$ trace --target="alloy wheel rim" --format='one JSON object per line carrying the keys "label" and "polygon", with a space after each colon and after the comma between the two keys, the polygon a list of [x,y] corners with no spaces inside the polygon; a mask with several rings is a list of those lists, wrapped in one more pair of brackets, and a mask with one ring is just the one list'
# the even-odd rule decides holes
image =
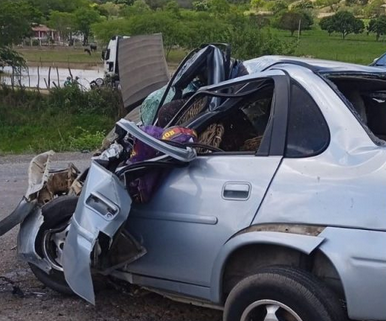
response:
{"label": "alloy wheel rim", "polygon": [[66,224],[65,226],[57,229],[49,230],[44,234],[43,243],[43,253],[46,260],[48,261],[52,268],[58,271],[63,272],[62,262],[62,258],[64,245],[69,229],[70,225]]}
{"label": "alloy wheel rim", "polygon": [[292,309],[286,305],[278,301],[274,300],[265,299],[263,300],[259,300],[252,303],[245,309],[241,317],[241,321],[303,321],[297,313]]}

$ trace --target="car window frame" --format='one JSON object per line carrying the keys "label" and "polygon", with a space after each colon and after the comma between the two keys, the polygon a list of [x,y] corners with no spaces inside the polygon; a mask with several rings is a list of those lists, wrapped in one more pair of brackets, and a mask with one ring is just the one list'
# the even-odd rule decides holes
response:
{"label": "car window frame", "polygon": [[[363,121],[354,107],[351,103],[346,97],[338,88],[333,81],[329,79],[329,75],[336,75],[341,73],[339,72],[325,72],[323,73],[318,73],[319,77],[321,77],[339,98],[344,104],[352,114],[359,123],[363,129],[375,145],[375,146],[384,147],[386,146],[386,142],[376,136],[367,125]],[[358,75],[358,72],[346,72],[345,75]]]}
{"label": "car window frame", "polygon": [[[216,86],[211,86],[209,90],[219,90],[224,89],[230,86],[239,85],[246,85],[253,82],[268,80],[272,80],[274,84],[274,88],[270,115],[262,141],[258,150],[250,152],[248,151],[232,151],[216,152],[197,155],[198,157],[217,156],[251,155],[268,157],[269,156],[284,156],[286,145],[286,139],[288,120],[288,115],[290,92],[290,76],[284,70],[282,75],[271,75],[256,77],[245,76],[249,79],[241,79],[238,81],[226,82],[226,84],[220,84]],[[208,112],[200,114],[198,118],[193,119],[187,126],[188,127],[194,129],[198,127],[200,123],[207,119]],[[219,107],[217,111],[222,110]]]}

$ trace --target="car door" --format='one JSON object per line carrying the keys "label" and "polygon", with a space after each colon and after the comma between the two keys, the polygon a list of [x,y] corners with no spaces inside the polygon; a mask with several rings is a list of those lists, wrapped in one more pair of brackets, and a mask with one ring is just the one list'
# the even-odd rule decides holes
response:
{"label": "car door", "polygon": [[[91,164],[78,201],[75,212],[71,220],[63,251],[63,258],[62,262],[64,275],[67,283],[74,292],[94,305],[95,299],[91,268],[94,262],[100,255],[110,251],[118,233],[130,212],[132,200],[128,192],[125,180],[125,168],[115,173],[108,170],[94,160]],[[196,152],[190,147],[184,148],[172,146],[153,137],[143,131],[132,122],[122,119],[116,124],[138,139],[144,141],[150,146],[165,154],[155,159],[124,166],[146,171],[149,165],[154,164],[160,166],[165,164],[164,160],[171,157],[181,163],[188,163],[196,158]],[[101,234],[108,239],[107,245],[104,252],[99,244]],[[166,164],[173,165],[172,161]]]}
{"label": "car door", "polygon": [[[249,76],[239,81],[238,85],[251,85],[251,80],[269,80],[274,84],[273,94],[269,118],[259,150],[251,153],[229,152],[199,155],[185,167],[173,169],[164,180],[150,203],[133,205],[126,227],[147,249],[147,255],[126,267],[127,271],[141,276],[136,283],[144,282],[145,278],[156,278],[165,282],[146,283],[160,288],[173,289],[183,293],[184,287],[170,287],[170,281],[199,286],[205,288],[209,288],[212,269],[216,256],[225,242],[235,234],[250,225],[282,160],[284,148],[287,119],[289,78],[280,71],[270,71],[254,77]],[[222,89],[213,86],[204,90]]]}

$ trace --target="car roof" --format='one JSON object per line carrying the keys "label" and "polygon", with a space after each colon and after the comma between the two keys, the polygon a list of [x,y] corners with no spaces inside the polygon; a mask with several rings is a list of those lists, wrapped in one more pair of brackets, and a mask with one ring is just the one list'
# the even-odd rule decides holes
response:
{"label": "car roof", "polygon": [[273,55],[271,56],[264,56],[245,61],[243,62],[249,73],[254,73],[263,71],[273,65],[282,64],[288,64],[299,65],[310,69],[316,72],[325,73],[333,72],[352,73],[358,72],[359,73],[374,73],[385,74],[386,72],[384,68],[354,64],[336,61],[309,58],[286,56]]}

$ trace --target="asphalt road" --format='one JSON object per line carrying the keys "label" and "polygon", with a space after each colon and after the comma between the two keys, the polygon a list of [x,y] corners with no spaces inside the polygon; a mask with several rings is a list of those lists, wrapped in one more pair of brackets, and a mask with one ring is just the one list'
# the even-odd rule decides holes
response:
{"label": "asphalt road", "polygon": [[[222,317],[220,312],[171,301],[155,294],[137,290],[124,284],[119,286],[113,285],[106,281],[106,285],[97,294],[96,306],[91,305],[77,297],[67,297],[57,293],[45,287],[37,280],[29,269],[27,264],[18,260],[16,256],[16,245],[17,227],[10,232],[0,238],[0,321],[18,320],[39,321],[57,320],[108,321],[124,320],[153,321],[220,321]],[[27,170],[31,155],[11,156],[0,157],[0,220],[6,216],[15,208],[27,188]],[[72,162],[81,170],[89,164],[90,154],[66,153],[54,155],[55,165],[66,167],[68,162]]]}

